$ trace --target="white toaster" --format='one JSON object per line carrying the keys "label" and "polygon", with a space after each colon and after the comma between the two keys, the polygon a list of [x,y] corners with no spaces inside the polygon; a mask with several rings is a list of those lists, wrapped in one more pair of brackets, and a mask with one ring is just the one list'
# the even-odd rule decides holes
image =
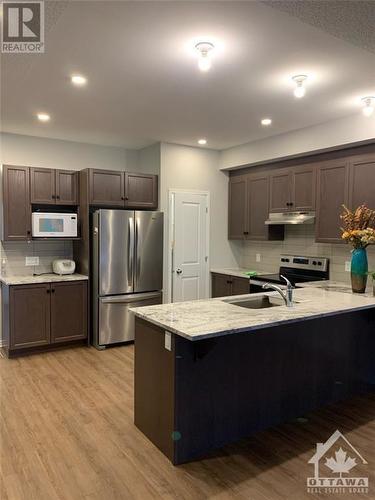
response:
{"label": "white toaster", "polygon": [[75,270],[75,263],[73,260],[67,259],[58,259],[53,261],[52,265],[53,271],[54,273],[60,275],[73,274]]}

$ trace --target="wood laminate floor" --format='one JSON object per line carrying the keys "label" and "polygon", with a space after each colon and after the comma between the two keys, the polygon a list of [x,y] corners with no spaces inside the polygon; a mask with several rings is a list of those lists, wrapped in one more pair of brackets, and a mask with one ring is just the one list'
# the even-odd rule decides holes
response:
{"label": "wood laminate floor", "polygon": [[[308,415],[308,420],[284,424],[212,453],[203,460],[175,467],[133,426],[133,346],[125,346],[100,352],[92,348],[69,349],[10,360],[0,358],[1,448],[1,478],[0,500],[45,500],[65,499],[69,500],[152,499],[194,499],[299,500],[320,498],[365,499],[375,498],[375,395],[365,395]],[[361,495],[309,494],[306,490],[306,478],[312,474],[312,466],[307,463],[315,451],[315,444],[326,440],[338,428],[368,461],[367,472],[370,484],[370,493]]]}

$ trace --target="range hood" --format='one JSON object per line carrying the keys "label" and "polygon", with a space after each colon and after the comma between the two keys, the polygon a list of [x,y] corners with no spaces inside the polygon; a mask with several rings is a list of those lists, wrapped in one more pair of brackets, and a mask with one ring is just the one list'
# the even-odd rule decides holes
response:
{"label": "range hood", "polygon": [[315,212],[305,212],[299,211],[301,212],[290,212],[270,213],[268,220],[264,221],[266,225],[294,225],[309,224],[313,224],[315,220]]}

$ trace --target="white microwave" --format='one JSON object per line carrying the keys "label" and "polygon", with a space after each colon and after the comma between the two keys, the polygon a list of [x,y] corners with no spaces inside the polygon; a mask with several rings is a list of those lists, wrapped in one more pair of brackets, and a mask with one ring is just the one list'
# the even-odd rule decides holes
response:
{"label": "white microwave", "polygon": [[32,237],[77,237],[77,213],[52,213],[32,212]]}

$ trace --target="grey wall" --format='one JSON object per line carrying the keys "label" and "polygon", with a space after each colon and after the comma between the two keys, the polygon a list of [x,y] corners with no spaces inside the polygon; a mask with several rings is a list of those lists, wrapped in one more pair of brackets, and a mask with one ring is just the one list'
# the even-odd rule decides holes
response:
{"label": "grey wall", "polygon": [[316,152],[323,149],[332,148],[375,139],[375,119],[372,117],[368,118],[364,117],[362,113],[358,112],[357,114],[338,120],[296,130],[275,136],[230,148],[221,152],[220,161],[220,168],[227,169],[259,162],[269,161],[292,155],[299,155]]}
{"label": "grey wall", "polygon": [[[197,148],[172,144],[161,143],[161,170],[160,203],[161,208],[165,213],[164,269],[167,270],[167,255],[170,250],[168,246],[168,203],[169,189],[179,189],[208,191],[210,195],[210,263],[210,267],[239,267],[240,247],[239,242],[229,242],[227,238],[227,229],[228,207],[227,199],[228,193],[228,179],[227,174],[218,170],[219,152],[202,148]],[[164,271],[164,290],[167,290],[168,274]]]}

